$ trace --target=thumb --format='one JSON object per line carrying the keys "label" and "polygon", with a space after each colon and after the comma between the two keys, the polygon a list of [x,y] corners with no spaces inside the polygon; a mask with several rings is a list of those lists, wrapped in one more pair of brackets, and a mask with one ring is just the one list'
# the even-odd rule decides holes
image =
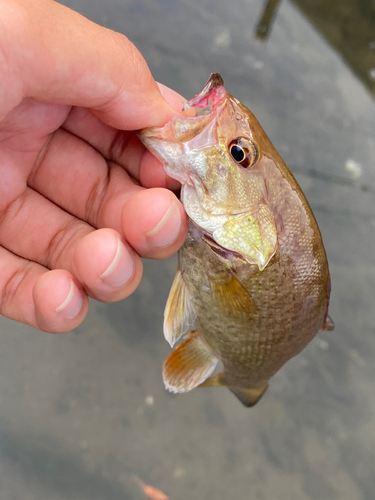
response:
{"label": "thumb", "polygon": [[135,46],[124,36],[96,24],[68,8],[50,0],[0,0],[0,81],[2,81],[2,91],[0,95],[0,119],[4,116],[25,97],[30,97],[47,102],[92,108],[103,121],[116,128],[132,130],[150,126],[162,125],[177,113],[163,97],[144,59]]}

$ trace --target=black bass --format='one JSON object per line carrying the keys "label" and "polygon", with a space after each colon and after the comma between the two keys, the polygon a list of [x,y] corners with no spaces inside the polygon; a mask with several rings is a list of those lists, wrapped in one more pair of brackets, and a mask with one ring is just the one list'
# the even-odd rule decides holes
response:
{"label": "black bass", "polygon": [[[181,199],[189,218],[189,234],[178,254],[179,266],[165,309],[164,334],[172,347],[192,324],[196,326],[166,360],[162,374],[166,388],[177,393],[189,391],[198,386],[227,386],[245,406],[253,406],[266,391],[269,379],[292,357],[299,353],[320,330],[333,330],[333,324],[328,315],[330,278],[327,260],[320,232],[310,207],[298,184],[252,113],[225,90],[220,74],[212,74],[202,91],[189,101],[187,108],[195,111],[195,117],[176,116],[163,127],[142,130],[139,135],[146,147],[164,164],[166,173],[181,183]],[[223,371],[211,377],[219,360],[223,366]]]}

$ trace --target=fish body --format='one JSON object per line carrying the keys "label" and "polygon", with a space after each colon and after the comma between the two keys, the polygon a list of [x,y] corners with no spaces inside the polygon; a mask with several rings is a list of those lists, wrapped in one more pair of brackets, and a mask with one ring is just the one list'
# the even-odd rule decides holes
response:
{"label": "fish body", "polygon": [[[252,113],[225,90],[220,75],[213,73],[201,92],[190,100],[186,107],[195,112],[195,116],[177,116],[163,127],[146,129],[140,132],[141,141],[163,162],[167,174],[181,182],[181,198],[189,218],[189,228],[187,238],[178,255],[179,267],[166,305],[164,327],[165,337],[173,346],[193,323],[196,327],[166,360],[163,371],[165,386],[173,392],[186,392],[198,386],[227,386],[245,406],[253,406],[267,389],[269,379],[292,357],[299,353],[319,331],[334,329],[328,314],[330,278],[327,260],[320,232],[310,207],[298,184]],[[223,371],[210,377],[219,360],[223,363]]]}

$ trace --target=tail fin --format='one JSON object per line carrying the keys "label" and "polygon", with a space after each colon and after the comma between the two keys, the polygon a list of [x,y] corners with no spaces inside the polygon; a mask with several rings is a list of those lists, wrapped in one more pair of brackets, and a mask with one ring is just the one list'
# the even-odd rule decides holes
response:
{"label": "tail fin", "polygon": [[232,393],[236,396],[245,407],[251,407],[255,405],[260,399],[266,391],[268,387],[268,382],[262,387],[249,389],[245,388],[233,387],[228,387]]}
{"label": "tail fin", "polygon": [[250,388],[252,389],[229,386],[225,383],[224,375],[223,371],[207,379],[198,386],[201,387],[210,387],[227,386],[230,390],[240,401],[245,407],[251,407],[255,405],[267,390],[268,385],[267,381],[261,388]]}

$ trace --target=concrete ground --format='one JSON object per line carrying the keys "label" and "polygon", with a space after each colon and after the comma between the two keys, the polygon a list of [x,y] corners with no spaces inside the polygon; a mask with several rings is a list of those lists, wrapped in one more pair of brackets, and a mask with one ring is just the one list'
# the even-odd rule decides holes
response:
{"label": "concrete ground", "polygon": [[145,262],[144,278],[137,292],[124,302],[108,305],[92,302],[86,321],[75,331],[55,337],[0,318],[0,500],[135,500],[146,498],[136,478],[163,491],[172,500],[254,499],[277,500],[373,500],[375,483],[375,249],[375,103],[370,94],[302,14],[288,0],[281,2],[268,40],[261,42],[253,36],[264,3],[258,0],[69,0],[65,3],[95,21],[127,35],[140,48],[157,79],[189,98],[203,86],[210,72],[221,72],[228,90],[253,111],[296,176],[310,202],[320,225],[330,264],[333,288],[330,312],[337,326],[334,332],[323,332],[297,357],[289,362],[271,381],[270,388],[258,406],[247,411],[226,389],[200,389],[179,397],[165,392],[161,376],[162,362],[171,350],[162,335],[163,309],[176,268],[176,258],[161,262]]}

